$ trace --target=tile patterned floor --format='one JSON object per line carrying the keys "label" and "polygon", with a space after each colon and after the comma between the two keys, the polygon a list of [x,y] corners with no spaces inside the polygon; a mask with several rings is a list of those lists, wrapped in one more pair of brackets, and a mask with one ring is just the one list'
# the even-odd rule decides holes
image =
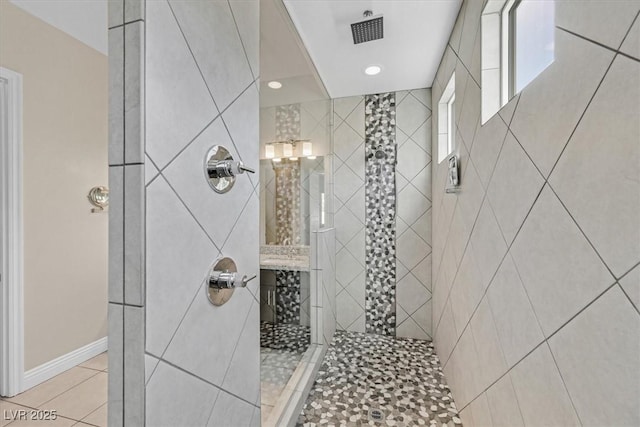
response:
{"label": "tile patterned floor", "polygon": [[[334,425],[349,426],[371,425],[376,426],[462,426],[457,409],[443,375],[438,358],[431,342],[427,341],[341,331],[337,331],[333,341],[327,352],[298,422],[298,426]],[[369,414],[375,410],[383,412],[384,421],[372,421]]]}
{"label": "tile patterned floor", "polygon": [[[31,389],[11,398],[0,398],[0,427],[10,426],[11,427],[88,426],[107,427],[107,382],[108,374],[107,353],[105,352]],[[57,418],[53,420],[17,420],[12,418],[21,411],[26,411],[27,418],[38,411],[56,411]]]}
{"label": "tile patterned floor", "polygon": [[260,322],[260,344],[262,348],[268,348],[272,349],[285,350],[302,354],[306,351],[310,344],[310,326],[296,324]]}

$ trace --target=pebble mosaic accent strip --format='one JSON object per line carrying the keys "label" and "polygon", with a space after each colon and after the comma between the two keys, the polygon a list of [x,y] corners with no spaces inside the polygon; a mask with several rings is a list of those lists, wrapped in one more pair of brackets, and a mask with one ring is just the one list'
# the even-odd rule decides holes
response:
{"label": "pebble mosaic accent strip", "polygon": [[[324,359],[318,375],[297,422],[297,426],[360,426],[364,425],[379,426],[462,426],[461,421],[432,343],[428,341],[342,331],[337,331]],[[373,422],[369,414],[380,415],[381,411],[383,420]]]}
{"label": "pebble mosaic accent strip", "polygon": [[276,323],[300,324],[300,304],[301,276],[299,271],[276,270]]}
{"label": "pebble mosaic accent strip", "polygon": [[280,350],[297,353],[301,354],[305,352],[310,344],[310,328],[306,326],[290,324],[283,324],[264,322],[260,322],[260,347],[275,350]]}
{"label": "pebble mosaic accent strip", "polygon": [[275,211],[276,227],[276,245],[297,245],[301,244],[300,207],[300,166],[299,161],[292,161],[284,159],[280,163],[274,164],[274,168],[276,176],[276,202]]}
{"label": "pebble mosaic accent strip", "polygon": [[396,163],[395,92],[365,96],[365,178],[366,186],[365,197],[366,209],[365,218],[366,232],[365,236],[366,270],[365,297],[365,329],[367,333],[395,336],[396,319],[395,308],[396,262],[396,239],[395,222],[396,198],[395,167]]}
{"label": "pebble mosaic accent strip", "polygon": [[296,140],[300,139],[301,129],[301,121],[300,104],[289,104],[291,105],[276,106],[276,132],[275,136],[277,141],[282,141],[291,139]]}

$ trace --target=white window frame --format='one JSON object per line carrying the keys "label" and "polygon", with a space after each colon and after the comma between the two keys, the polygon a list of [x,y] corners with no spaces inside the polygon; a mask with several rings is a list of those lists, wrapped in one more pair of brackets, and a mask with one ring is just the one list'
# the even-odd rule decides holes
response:
{"label": "white window frame", "polygon": [[485,124],[493,116],[517,94],[515,81],[516,73],[516,54],[515,50],[516,40],[516,24],[515,13],[522,0],[488,0],[482,13],[481,18],[481,124]]}
{"label": "white window frame", "polygon": [[455,71],[448,82],[442,94],[438,104],[438,163],[444,161],[450,154],[454,152],[456,147],[455,140]]}

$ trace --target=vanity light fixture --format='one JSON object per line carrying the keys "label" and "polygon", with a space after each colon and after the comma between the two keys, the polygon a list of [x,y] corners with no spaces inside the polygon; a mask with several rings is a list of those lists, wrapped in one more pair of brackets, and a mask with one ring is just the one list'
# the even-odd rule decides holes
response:
{"label": "vanity light fixture", "polygon": [[283,157],[292,157],[293,155],[293,144],[289,143],[284,143],[283,145],[282,143]]}
{"label": "vanity light fixture", "polygon": [[303,142],[302,147],[302,155],[305,156],[311,156],[313,152],[312,143],[310,142]]}
{"label": "vanity light fixture", "polygon": [[275,146],[272,144],[266,144],[265,147],[265,157],[268,159],[273,159],[275,156]]}
{"label": "vanity light fixture", "polygon": [[380,66],[376,65],[371,65],[367,67],[366,67],[364,71],[366,75],[372,76],[376,75],[380,73],[382,69]]}
{"label": "vanity light fixture", "polygon": [[282,83],[281,83],[277,81],[271,81],[267,83],[268,87],[269,87],[272,89],[279,89],[282,87]]}

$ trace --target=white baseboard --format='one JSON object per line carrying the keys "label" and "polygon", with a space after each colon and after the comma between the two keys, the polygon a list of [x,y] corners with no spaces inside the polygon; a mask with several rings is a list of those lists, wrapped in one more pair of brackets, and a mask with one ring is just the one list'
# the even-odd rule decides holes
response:
{"label": "white baseboard", "polygon": [[23,386],[25,391],[39,384],[98,355],[103,352],[107,351],[107,336],[43,364],[25,372],[24,377]]}

